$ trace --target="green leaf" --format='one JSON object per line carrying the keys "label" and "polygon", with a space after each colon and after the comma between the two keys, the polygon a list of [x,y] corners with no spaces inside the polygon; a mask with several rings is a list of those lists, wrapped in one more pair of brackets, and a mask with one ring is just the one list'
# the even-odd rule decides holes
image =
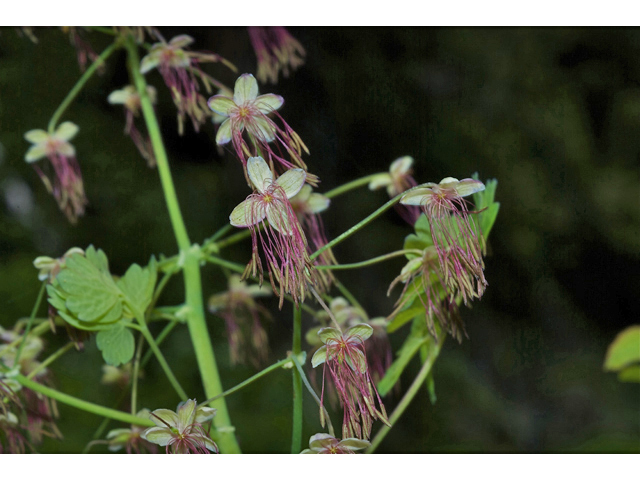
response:
{"label": "green leaf", "polygon": [[433,376],[433,372],[431,372],[428,376],[426,380],[426,385],[430,401],[432,405],[435,405],[437,398],[435,390],[435,384]]}
{"label": "green leaf", "polygon": [[[495,221],[500,207],[500,203],[494,201],[496,188],[498,183],[496,179],[490,179],[485,182],[485,190],[474,194],[474,202],[477,210],[484,210],[478,215],[481,230],[485,239],[487,239]],[[478,180],[478,174],[474,172],[473,178]]]}
{"label": "green leaf", "polygon": [[619,333],[609,347],[605,357],[604,369],[608,371],[618,371],[632,364],[640,361],[640,325],[634,325],[626,329]]}
{"label": "green leaf", "polygon": [[147,267],[143,268],[136,264],[131,265],[123,277],[117,283],[118,288],[125,296],[125,301],[129,308],[131,317],[135,317],[137,312],[143,315],[152,300],[155,285],[157,280],[157,272],[155,259],[153,257]]}
{"label": "green leaf", "polygon": [[96,339],[98,349],[102,351],[103,358],[107,364],[115,366],[129,362],[133,358],[134,352],[134,337],[130,330],[126,328],[124,321],[107,330],[102,330],[97,334]]}
{"label": "green leaf", "polygon": [[632,365],[625,368],[618,373],[618,380],[622,382],[629,382],[640,383],[640,365]]}

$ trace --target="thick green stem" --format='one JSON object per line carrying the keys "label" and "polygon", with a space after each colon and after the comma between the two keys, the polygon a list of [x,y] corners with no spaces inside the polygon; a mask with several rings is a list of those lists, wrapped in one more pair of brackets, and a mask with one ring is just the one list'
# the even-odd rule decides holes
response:
{"label": "thick green stem", "polygon": [[[293,421],[291,451],[292,454],[297,454],[301,451],[302,443],[302,426],[303,414],[302,379],[297,368],[292,370],[293,376]],[[302,352],[301,344],[301,309],[294,304],[293,327],[292,356],[293,358]]]}
{"label": "thick green stem", "polygon": [[40,290],[33,308],[23,335],[23,341],[21,342],[15,357],[14,363],[18,364],[23,348],[26,343],[26,339],[29,334],[34,320],[43,298],[46,287],[46,282],[42,282]]}
{"label": "thick green stem", "polygon": [[[440,332],[438,341],[436,345],[432,350],[412,384],[403,397],[389,418],[389,421],[393,427],[409,405],[420,388],[425,382],[430,373],[443,345],[446,335],[444,332]],[[384,425],[374,438],[370,446],[365,453],[373,453],[391,429],[391,427]]]}
{"label": "thick green stem", "polygon": [[82,89],[86,83],[100,66],[102,66],[106,60],[120,45],[120,43],[116,41],[104,50],[100,55],[87,69],[74,86],[67,96],[62,102],[52,116],[48,125],[48,129],[49,133],[54,133],[56,125],[58,121],[65,111]]}
{"label": "thick green stem", "polygon": [[379,173],[366,176],[352,181],[337,187],[323,194],[326,198],[332,198],[352,190],[368,184],[376,177],[381,174]]}
{"label": "thick green stem", "polygon": [[[213,348],[205,320],[200,271],[200,250],[191,248],[190,241],[183,221],[170,171],[167,155],[163,143],[157,119],[152,105],[147,93],[147,86],[144,76],[140,73],[137,47],[133,38],[129,36],[127,43],[130,71],[141,100],[141,107],[154,152],[167,206],[181,256],[184,260],[183,267],[187,308],[188,306],[187,322],[206,397],[214,397],[223,392]],[[218,410],[214,421],[219,434],[218,444],[222,453],[239,453],[240,449],[236,440],[224,397],[220,398],[210,405]]]}
{"label": "thick green stem", "polygon": [[22,375],[18,375],[13,378],[24,387],[44,395],[55,400],[68,405],[94,414],[100,416],[123,422],[146,427],[156,426],[150,419],[144,419],[140,417],[82,400],[67,394],[58,391],[40,384],[29,379]]}

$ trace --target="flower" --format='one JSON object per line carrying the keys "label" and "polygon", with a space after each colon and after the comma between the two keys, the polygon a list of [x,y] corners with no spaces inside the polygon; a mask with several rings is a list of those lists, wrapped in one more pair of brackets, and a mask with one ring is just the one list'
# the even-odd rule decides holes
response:
{"label": "flower", "polygon": [[39,269],[38,278],[41,282],[46,280],[50,282],[55,278],[65,264],[66,259],[73,254],[77,253],[83,255],[84,255],[84,251],[77,247],[72,247],[60,258],[53,258],[46,256],[38,256],[33,262],[34,267]]}
{"label": "flower", "polygon": [[[311,244],[316,251],[328,243],[321,218],[319,214],[328,208],[330,204],[330,199],[321,194],[313,192],[311,185],[304,185],[298,193],[291,198],[290,202],[295,213],[306,235],[310,239]],[[331,249],[325,249],[318,257],[316,261],[319,265],[333,265],[338,264]],[[319,275],[324,291],[328,290],[334,279],[331,270],[320,270]],[[312,253],[310,249],[308,253]]]}
{"label": "flower", "polygon": [[236,274],[230,276],[228,283],[228,291],[211,296],[208,303],[209,311],[213,313],[217,313],[225,320],[230,347],[231,364],[244,363],[247,357],[255,367],[266,360],[268,352],[268,341],[266,333],[260,322],[260,315],[269,318],[269,312],[255,301],[254,298],[271,295],[271,291],[258,285],[248,285]]}
{"label": "flower", "polygon": [[[388,173],[383,173],[375,175],[367,187],[373,191],[381,188],[386,187],[389,197],[392,198],[405,191],[418,185],[412,175],[413,171],[412,167],[414,160],[411,156],[405,156],[399,158],[392,162]],[[413,226],[419,216],[419,208],[412,206],[401,205],[395,204],[396,210],[404,220]]]}
{"label": "flower", "polygon": [[[247,162],[248,176],[256,191],[234,209],[229,217],[231,225],[251,229],[252,243],[252,257],[243,276],[245,279],[250,273],[255,277],[259,271],[260,284],[263,278],[263,269],[257,247],[258,236],[268,264],[270,281],[274,291],[280,298],[281,309],[285,293],[290,293],[296,304],[303,300],[308,283],[315,284],[313,269],[307,251],[307,241],[290,203],[289,199],[299,192],[305,181],[306,173],[303,169],[290,169],[274,181],[273,174],[262,157],[250,157]],[[265,217],[269,223],[265,224]]]}
{"label": "flower", "polygon": [[327,434],[319,433],[312,436],[309,441],[309,449],[302,450],[301,454],[355,454],[357,450],[365,449],[371,445],[369,441],[363,440],[356,438],[346,438],[340,441],[334,437]]}
{"label": "flower", "polygon": [[[298,167],[306,170],[306,166],[301,157],[302,150],[309,153],[307,148],[299,137],[276,112],[283,104],[284,100],[281,96],[273,94],[258,95],[258,84],[252,74],[243,74],[235,82],[233,98],[222,95],[215,95],[209,99],[208,104],[210,109],[220,115],[227,117],[219,127],[216,137],[216,143],[221,146],[231,142],[237,155],[245,167],[248,157],[256,156],[260,150],[270,162],[276,161],[286,169]],[[274,114],[283,122],[283,129],[279,126],[267,115]],[[291,162],[284,158],[280,147],[284,148],[291,159]],[[311,182],[317,181],[317,177],[309,175],[306,181]],[[251,142],[242,137],[245,130]]]}
{"label": "flower", "polygon": [[235,72],[235,67],[219,55],[208,52],[195,52],[184,49],[195,41],[189,35],[180,35],[175,37],[168,43],[156,32],[162,41],[152,45],[149,53],[141,59],[140,71],[144,74],[155,68],[159,70],[171,94],[178,111],[179,134],[183,134],[184,119],[188,116],[191,120],[195,130],[199,131],[200,127],[210,115],[206,105],[206,100],[199,92],[200,88],[198,78],[204,86],[208,94],[212,93],[212,87],[221,88],[221,83],[201,70],[199,64],[205,62],[221,62]]}
{"label": "flower", "polygon": [[[361,439],[366,439],[370,437],[373,420],[378,419],[390,426],[385,409],[369,374],[365,352],[364,343],[373,333],[373,328],[366,324],[356,324],[343,333],[336,328],[328,327],[319,330],[318,335],[324,344],[312,357],[312,364],[314,368],[323,363],[325,374],[328,369],[344,411],[342,433],[343,438],[354,437]],[[324,400],[324,382],[320,401]],[[376,398],[380,411],[375,407]]]}
{"label": "flower", "polygon": [[[81,72],[85,71],[88,61],[95,62],[99,57],[95,52],[88,41],[84,39],[80,31],[82,30],[78,27],[62,27],[62,31],[69,34],[69,39],[72,45],[76,49],[77,59]],[[104,65],[100,65],[98,69],[98,73],[104,73]]]}
{"label": "flower", "polygon": [[299,42],[293,37],[289,33],[284,27],[248,27],[249,36],[258,60],[258,79],[263,83],[270,82],[276,84],[280,70],[285,78],[289,76],[289,68],[294,71],[300,66],[304,64],[305,50]]}
{"label": "flower", "polygon": [[482,254],[485,248],[483,236],[471,217],[464,197],[483,190],[485,186],[482,182],[468,178],[460,181],[451,177],[446,177],[439,184],[427,183],[421,188],[417,188],[404,195],[401,200],[401,204],[421,206],[429,222],[431,235],[439,260],[440,267],[443,273],[443,281],[451,298],[459,293],[466,304],[471,297],[481,297],[487,284],[483,271],[484,265]]}
{"label": "flower", "polygon": [[[132,425],[131,428],[120,428],[109,431],[106,436],[109,451],[116,452],[124,448],[127,454],[137,453],[141,453],[145,451],[151,453],[157,453],[157,446],[140,437],[144,428],[137,425]],[[142,409],[135,416],[145,419],[153,418],[148,409]]]}
{"label": "flower", "polygon": [[150,417],[157,426],[148,428],[139,435],[145,440],[160,446],[166,446],[166,452],[180,454],[194,453],[207,454],[211,452],[218,452],[218,448],[205,430],[203,424],[211,420],[215,415],[216,409],[197,405],[196,401],[191,399],[178,405],[177,412],[165,409],[158,409],[153,411]]}
{"label": "flower", "polygon": [[[40,129],[31,130],[25,133],[24,138],[33,144],[25,155],[25,162],[34,163],[34,168],[40,177],[48,191],[53,194],[60,208],[65,214],[71,223],[76,223],[78,217],[83,215],[87,201],[84,191],[81,172],[75,156],[75,149],[68,141],[78,133],[78,126],[70,122],[62,122],[53,134]],[[47,157],[53,169],[53,179],[48,176],[34,162]]]}

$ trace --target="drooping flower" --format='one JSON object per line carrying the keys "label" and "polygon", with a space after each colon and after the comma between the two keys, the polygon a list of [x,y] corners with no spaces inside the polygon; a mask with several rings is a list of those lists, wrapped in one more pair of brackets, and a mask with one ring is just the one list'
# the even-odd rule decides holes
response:
{"label": "drooping flower", "polygon": [[[386,187],[389,197],[392,198],[405,191],[418,185],[412,176],[413,170],[412,166],[414,161],[413,157],[407,156],[399,158],[392,162],[388,173],[383,173],[375,175],[368,186],[371,191]],[[401,217],[411,225],[414,225],[420,214],[419,207],[395,204],[395,208]]]}
{"label": "drooping flower", "polygon": [[259,317],[270,318],[269,311],[256,302],[254,298],[271,295],[271,291],[261,286],[255,285],[248,285],[236,274],[230,276],[228,283],[228,291],[211,296],[208,303],[209,311],[220,315],[225,321],[230,347],[231,364],[244,363],[248,360],[256,367],[267,360],[268,350],[268,339]]}
{"label": "drooping flower", "polygon": [[[137,425],[131,425],[131,428],[119,428],[109,431],[106,436],[109,451],[116,452],[124,449],[129,454],[135,453],[138,454],[146,452],[151,453],[157,453],[157,448],[155,444],[149,442],[141,436],[144,428]],[[135,415],[138,417],[148,419],[153,417],[148,409],[142,409]]]}
{"label": "drooping flower", "polygon": [[312,436],[309,441],[309,449],[302,450],[301,454],[355,454],[358,450],[362,450],[369,447],[371,445],[369,441],[356,438],[347,438],[340,440],[330,435],[321,433]]}
{"label": "drooping flower", "polygon": [[[142,134],[135,125],[134,119],[139,116],[139,112],[141,107],[139,95],[135,87],[131,85],[127,85],[121,89],[112,92],[107,99],[110,104],[120,104],[124,106],[126,120],[125,129],[125,134],[129,135],[133,141],[141,155],[146,160],[149,167],[155,166],[156,162],[149,137]],[[147,93],[152,103],[156,103],[156,89],[152,86],[147,86]]]}
{"label": "drooping flower", "polygon": [[[34,167],[49,192],[53,194],[60,208],[72,224],[76,224],[78,217],[83,215],[87,201],[85,194],[79,165],[75,157],[75,148],[68,142],[78,133],[78,127],[71,122],[62,122],[54,133],[48,133],[44,130],[36,129],[26,132],[24,138],[33,144],[26,153],[25,160],[29,163],[34,163]],[[35,162],[47,156],[53,171],[53,175],[47,175]]]}
{"label": "drooping flower", "polygon": [[258,236],[265,256],[271,284],[275,294],[280,297],[280,309],[284,299],[284,294],[289,293],[296,303],[303,301],[309,284],[315,284],[315,273],[307,252],[307,242],[301,227],[291,206],[289,199],[299,192],[305,181],[306,173],[301,169],[290,169],[275,180],[273,174],[262,157],[250,157],[247,162],[248,176],[256,191],[250,195],[233,210],[230,216],[230,222],[233,226],[250,229],[252,238],[252,258],[245,271],[243,279],[249,275],[258,276],[262,284],[264,270],[258,251]]}
{"label": "drooping flower", "polygon": [[157,67],[170,91],[178,113],[179,132],[182,136],[184,129],[184,121],[186,117],[190,118],[195,130],[199,132],[199,128],[210,115],[206,99],[200,92],[200,81],[209,95],[213,87],[218,88],[224,87],[220,82],[200,69],[199,64],[209,62],[221,62],[235,72],[235,67],[229,62],[220,56],[211,52],[196,52],[185,49],[194,42],[193,38],[187,35],[178,35],[167,43],[161,36],[161,42],[153,44],[149,53],[141,60],[140,71],[144,74]]}
{"label": "drooping flower", "polygon": [[[312,358],[312,364],[314,368],[323,363],[325,377],[327,368],[344,411],[342,433],[343,438],[355,437],[361,439],[366,439],[370,437],[373,421],[377,419],[390,426],[385,409],[369,374],[364,343],[373,333],[373,328],[366,324],[359,324],[350,328],[343,333],[338,329],[330,327],[322,329],[317,333],[324,345],[317,350]],[[321,401],[322,403],[324,398],[324,380]],[[376,399],[379,409],[375,407]]]}
{"label": "drooping flower", "polygon": [[258,60],[258,71],[257,76],[261,83],[270,82],[274,84],[277,82],[280,71],[286,79],[289,75],[290,68],[293,72],[299,67],[304,64],[305,50],[299,42],[283,27],[248,27],[250,39]]}
{"label": "drooping flower", "polygon": [[[293,208],[308,239],[310,239],[309,252],[311,254],[311,246],[316,251],[328,243],[321,218],[319,214],[327,209],[330,204],[330,199],[321,194],[313,192],[311,185],[304,185],[298,193],[290,200]],[[316,263],[320,265],[333,265],[338,264],[330,248],[323,251],[317,258]],[[334,278],[331,270],[318,270],[324,292],[328,290]]]}
{"label": "drooping flower", "polygon": [[[0,454],[6,453],[15,454],[22,454],[26,453],[27,447],[33,451],[33,448],[23,434],[18,417],[13,412],[7,412],[5,413],[0,413]],[[0,400],[2,400],[2,396],[0,394]]]}
{"label": "drooping flower", "polygon": [[444,283],[450,296],[460,293],[465,304],[471,297],[481,297],[487,284],[483,273],[484,265],[482,254],[485,248],[484,240],[468,209],[465,197],[485,189],[484,184],[478,180],[466,179],[460,181],[448,176],[438,184],[428,183],[422,188],[416,188],[402,197],[401,204],[420,206],[428,219],[432,240],[438,255]]}
{"label": "drooping flower", "polygon": [[[273,94],[259,95],[257,80],[250,74],[242,74],[235,83],[233,98],[222,95],[215,95],[208,100],[209,109],[228,118],[220,125],[216,137],[216,143],[223,146],[231,141],[235,152],[245,167],[249,157],[256,156],[261,152],[265,159],[271,163],[279,163],[285,170],[299,167],[306,170],[306,166],[301,156],[303,150],[308,154],[308,150],[300,138],[282,118],[276,111],[283,105],[284,100],[281,96]],[[282,122],[282,128],[268,116],[274,114]],[[307,174],[307,182],[312,183],[317,182],[317,177]],[[290,160],[284,157],[283,148]],[[249,141],[242,135],[246,132]]]}
{"label": "drooping flower", "polygon": [[[62,27],[63,32],[68,33],[70,42],[76,50],[78,63],[81,71],[84,72],[89,61],[93,62],[97,60],[99,56],[95,52],[88,41],[83,36],[79,27]],[[104,65],[100,65],[97,72],[104,73]]]}
{"label": "drooping flower", "polygon": [[218,453],[218,448],[205,429],[203,425],[214,417],[216,409],[197,405],[196,401],[190,399],[178,405],[177,412],[165,409],[158,409],[153,411],[150,416],[157,426],[146,429],[139,435],[146,441],[166,447],[166,453],[183,454],[208,454],[212,452]]}

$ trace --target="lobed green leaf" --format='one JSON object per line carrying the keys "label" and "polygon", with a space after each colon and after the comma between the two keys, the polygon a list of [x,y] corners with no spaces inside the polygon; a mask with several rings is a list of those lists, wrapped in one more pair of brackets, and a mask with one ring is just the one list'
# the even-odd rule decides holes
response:
{"label": "lobed green leaf", "polygon": [[134,337],[130,330],[126,328],[125,322],[121,322],[110,328],[99,332],[96,337],[97,348],[101,350],[103,358],[107,364],[115,366],[129,362],[133,357],[135,348],[134,343]]}

